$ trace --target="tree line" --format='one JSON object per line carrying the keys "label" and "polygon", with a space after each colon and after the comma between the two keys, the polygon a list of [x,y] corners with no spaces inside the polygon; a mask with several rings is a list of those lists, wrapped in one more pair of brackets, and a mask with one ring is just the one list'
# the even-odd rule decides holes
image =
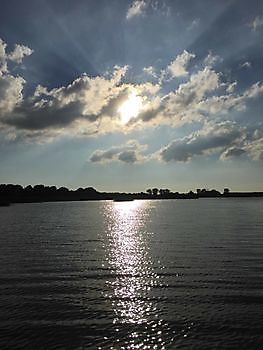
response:
{"label": "tree line", "polygon": [[194,192],[190,191],[186,193],[173,192],[168,189],[148,188],[145,192],[135,193],[107,192],[100,192],[92,187],[80,188],[72,190],[65,187],[47,186],[40,184],[34,186],[30,185],[24,187],[20,185],[12,184],[0,184],[0,204],[10,203],[60,201],[100,200],[113,200],[148,199],[189,199],[221,197],[238,197],[259,196],[263,196],[263,192],[246,192],[242,193],[232,192],[227,188],[224,189],[222,193],[214,189],[210,190],[206,189],[198,189]]}

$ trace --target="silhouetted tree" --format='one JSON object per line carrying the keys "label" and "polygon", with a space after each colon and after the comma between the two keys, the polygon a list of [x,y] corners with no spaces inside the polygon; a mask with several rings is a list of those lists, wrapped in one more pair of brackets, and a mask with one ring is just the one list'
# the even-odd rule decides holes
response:
{"label": "silhouetted tree", "polygon": [[153,188],[152,191],[153,196],[157,196],[158,192],[158,189],[157,188]]}
{"label": "silhouetted tree", "polygon": [[152,190],[151,189],[147,189],[146,192],[147,193],[151,196],[152,194]]}
{"label": "silhouetted tree", "polygon": [[39,192],[43,192],[45,190],[45,186],[41,184],[37,185],[35,185],[33,189],[35,190],[33,191]]}
{"label": "silhouetted tree", "polygon": [[27,185],[29,186],[26,186],[24,190],[27,192],[28,192],[32,193],[34,189],[33,188],[31,185]]}
{"label": "silhouetted tree", "polygon": [[64,187],[60,187],[57,191],[59,193],[64,193],[62,194],[67,193],[69,192],[68,188]]}

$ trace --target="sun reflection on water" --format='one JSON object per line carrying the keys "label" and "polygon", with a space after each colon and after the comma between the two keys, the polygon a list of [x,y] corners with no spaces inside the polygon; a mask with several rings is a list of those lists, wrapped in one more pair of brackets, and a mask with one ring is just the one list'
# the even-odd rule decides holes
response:
{"label": "sun reflection on water", "polygon": [[105,296],[110,300],[115,316],[113,322],[116,326],[116,331],[119,332],[118,325],[129,325],[137,328],[131,328],[128,342],[126,339],[124,347],[117,347],[121,349],[165,349],[160,326],[163,322],[160,318],[157,311],[157,307],[150,294],[151,290],[154,286],[160,285],[158,274],[155,273],[147,242],[149,238],[149,233],[145,232],[143,229],[148,213],[148,203],[144,201],[132,201],[130,202],[112,202],[108,209],[107,218],[108,231],[107,235],[108,255],[106,259],[113,276],[113,277],[106,282],[109,287],[109,293]]}

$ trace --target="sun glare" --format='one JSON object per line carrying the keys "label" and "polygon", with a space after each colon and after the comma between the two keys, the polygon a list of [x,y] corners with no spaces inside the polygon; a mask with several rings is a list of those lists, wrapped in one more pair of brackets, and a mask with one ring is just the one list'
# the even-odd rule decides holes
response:
{"label": "sun glare", "polygon": [[124,124],[128,123],[131,119],[137,117],[141,108],[142,103],[142,99],[139,95],[138,97],[135,92],[132,92],[129,96],[127,100],[118,108],[118,112],[119,112],[121,118],[121,122]]}

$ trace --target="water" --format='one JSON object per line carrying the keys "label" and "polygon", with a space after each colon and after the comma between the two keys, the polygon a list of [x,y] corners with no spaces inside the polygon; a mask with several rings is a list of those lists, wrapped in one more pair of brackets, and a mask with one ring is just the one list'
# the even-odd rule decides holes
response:
{"label": "water", "polygon": [[25,204],[19,204],[0,209],[0,349],[153,349],[262,349],[263,337],[263,199],[214,199],[112,202],[108,201]]}

